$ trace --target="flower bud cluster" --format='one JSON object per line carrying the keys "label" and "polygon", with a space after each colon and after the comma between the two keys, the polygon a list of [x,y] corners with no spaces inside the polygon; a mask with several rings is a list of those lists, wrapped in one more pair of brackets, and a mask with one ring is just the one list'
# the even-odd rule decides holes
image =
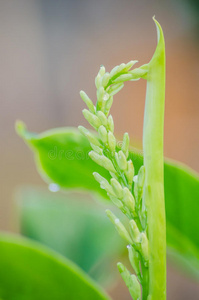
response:
{"label": "flower bud cluster", "polygon": [[126,267],[121,263],[118,263],[118,268],[121,275],[128,288],[131,295],[134,300],[141,300],[141,287],[139,282],[137,278],[134,274],[130,274],[130,273]]}
{"label": "flower bud cluster", "polygon": [[[110,73],[106,72],[104,66],[101,66],[99,71],[95,79],[95,83],[97,90],[97,100],[96,107],[85,92],[81,91],[80,96],[86,104],[88,108],[83,110],[83,114],[85,118],[98,133],[98,137],[82,126],[79,127],[80,132],[85,135],[89,141],[93,150],[89,154],[90,158],[99,165],[106,169],[112,177],[110,182],[96,172],[93,175],[100,185],[107,193],[114,205],[118,207],[130,220],[128,231],[121,221],[109,210],[106,211],[107,215],[115,227],[118,233],[128,244],[129,260],[138,278],[138,280],[135,275],[131,275],[127,269],[121,264],[118,265],[119,270],[134,300],[135,299],[141,299],[141,290],[140,283],[142,279],[141,262],[145,261],[143,266],[148,267],[148,258],[149,254],[148,243],[148,239],[145,228],[143,228],[142,219],[143,212],[141,208],[144,184],[145,172],[144,166],[140,168],[138,175],[134,176],[134,167],[132,162],[129,158],[129,137],[128,133],[124,133],[122,146],[118,148],[116,139],[114,135],[114,124],[112,116],[109,114],[113,101],[113,96],[123,88],[125,81],[137,80],[147,73],[147,69],[145,66],[130,70],[137,61],[131,61],[128,63],[119,65],[112,69]],[[134,184],[134,197],[131,191]]]}

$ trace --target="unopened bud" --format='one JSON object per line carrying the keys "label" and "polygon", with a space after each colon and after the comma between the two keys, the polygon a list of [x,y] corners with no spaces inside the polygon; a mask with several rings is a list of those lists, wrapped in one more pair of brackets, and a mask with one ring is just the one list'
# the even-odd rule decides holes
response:
{"label": "unopened bud", "polygon": [[101,140],[104,144],[108,142],[108,134],[106,128],[102,125],[101,125],[98,130],[99,136]]}
{"label": "unopened bud", "polygon": [[131,213],[133,213],[135,209],[135,200],[132,194],[128,188],[126,186],[123,190],[123,199],[124,205],[128,208]]}
{"label": "unopened bud", "polygon": [[118,269],[125,283],[128,288],[131,295],[134,300],[141,300],[141,287],[139,282],[137,278],[134,274],[132,276],[126,267],[121,263],[117,263]]}
{"label": "unopened bud", "polygon": [[113,190],[111,186],[106,179],[99,174],[100,173],[94,172],[93,174],[96,181],[99,182],[101,188],[106,190],[106,192],[112,195],[114,195],[114,194]]}
{"label": "unopened bud", "polygon": [[90,124],[92,126],[97,129],[98,129],[101,124],[101,123],[98,117],[86,109],[85,109],[82,111],[85,118]]}
{"label": "unopened bud", "polygon": [[125,63],[121,63],[118,67],[117,72],[118,74],[123,71],[126,65]]}
{"label": "unopened bud", "polygon": [[118,231],[119,235],[129,243],[131,244],[132,242],[132,240],[129,234],[124,226],[121,222],[110,210],[106,210],[106,213],[110,220],[115,226],[116,230]]}
{"label": "unopened bud", "polygon": [[110,78],[110,74],[108,72],[106,73],[105,73],[102,79],[102,83],[103,87],[106,87],[108,83]]}
{"label": "unopened bud", "polygon": [[147,261],[149,260],[149,244],[148,239],[145,233],[143,231],[140,235],[141,249],[142,254],[146,262]]}
{"label": "unopened bud", "polygon": [[116,155],[116,158],[119,168],[124,171],[127,169],[127,162],[126,157],[122,151],[120,150],[118,153],[118,155]]}
{"label": "unopened bud", "polygon": [[130,223],[130,230],[132,238],[135,243],[139,243],[140,241],[140,232],[135,221],[134,220],[130,220],[129,225]]}
{"label": "unopened bud", "polygon": [[115,150],[116,146],[116,141],[115,137],[111,131],[109,131],[108,134],[108,144],[109,148],[113,155],[114,155]]}
{"label": "unopened bud", "polygon": [[99,141],[94,135],[90,133],[91,132],[82,126],[79,126],[78,128],[81,133],[89,140],[89,142],[98,147],[102,146],[101,145]]}
{"label": "unopened bud", "polygon": [[121,83],[122,81],[122,83],[126,81],[128,81],[134,78],[133,77],[131,74],[123,74],[121,75],[114,80],[114,83]]}
{"label": "unopened bud", "polygon": [[129,260],[136,274],[140,274],[139,259],[139,255],[137,251],[130,245],[127,246],[129,256]]}
{"label": "unopened bud", "polygon": [[104,75],[106,71],[104,66],[102,65],[101,64],[99,71],[99,73],[101,77],[104,76]]}
{"label": "unopened bud", "polygon": [[127,159],[128,155],[129,141],[129,137],[128,133],[125,133],[123,137],[123,141],[121,150],[122,150],[126,157]]}
{"label": "unopened bud", "polygon": [[84,91],[80,91],[80,95],[82,99],[86,104],[89,109],[92,113],[95,113],[95,107],[92,101],[91,100]]}
{"label": "unopened bud", "polygon": [[130,70],[134,64],[138,62],[137,60],[132,60],[126,64],[124,70],[123,68],[123,72],[126,72]]}
{"label": "unopened bud", "polygon": [[113,98],[111,95],[108,100],[106,102],[104,112],[107,117],[108,115],[113,102]]}
{"label": "unopened bud", "polygon": [[109,95],[112,96],[113,96],[121,90],[124,86],[124,84],[123,83],[119,83],[117,84],[113,84],[108,90]]}
{"label": "unopened bud", "polygon": [[112,163],[108,158],[103,155],[100,155],[93,151],[92,150],[89,154],[90,158],[99,165],[103,167],[109,171],[110,172],[111,172],[115,173],[116,171]]}
{"label": "unopened bud", "polygon": [[90,144],[93,150],[97,153],[101,155],[103,154],[103,149],[100,147],[93,144],[92,143],[91,141]]}
{"label": "unopened bud", "polygon": [[112,116],[110,115],[108,118],[108,128],[113,134],[114,130],[114,124]]}
{"label": "unopened bud", "polygon": [[110,195],[110,200],[111,198],[112,203],[120,209],[124,208],[123,207],[123,204],[119,199],[114,196]]}
{"label": "unopened bud", "polygon": [[133,299],[140,300],[141,300],[141,287],[139,282],[137,278],[133,273],[131,276],[131,284],[129,288],[129,291]]}
{"label": "unopened bud", "polygon": [[125,172],[126,177],[130,186],[132,185],[134,174],[134,168],[133,164],[131,160],[130,159],[127,163],[127,170]]}
{"label": "unopened bud", "polygon": [[118,181],[114,178],[111,179],[111,184],[116,195],[119,199],[122,199],[123,197],[123,191],[122,187]]}
{"label": "unopened bud", "polygon": [[102,111],[98,111],[97,114],[97,116],[100,120],[103,126],[107,126],[108,121],[106,116],[105,115]]}
{"label": "unopened bud", "polygon": [[105,92],[104,88],[101,86],[100,86],[98,90],[97,88],[97,100],[100,107],[101,107],[103,100],[103,99]]}
{"label": "unopened bud", "polygon": [[136,68],[131,71],[129,71],[129,74],[133,75],[132,76],[132,82],[133,80],[137,80],[139,79],[146,74],[147,74],[147,70],[146,69]]}
{"label": "unopened bud", "polygon": [[118,67],[120,66],[116,66],[111,70],[110,75],[111,78],[115,76],[117,73]]}
{"label": "unopened bud", "polygon": [[95,85],[98,90],[101,84],[101,79],[102,79],[100,74],[98,72],[98,74],[95,79]]}

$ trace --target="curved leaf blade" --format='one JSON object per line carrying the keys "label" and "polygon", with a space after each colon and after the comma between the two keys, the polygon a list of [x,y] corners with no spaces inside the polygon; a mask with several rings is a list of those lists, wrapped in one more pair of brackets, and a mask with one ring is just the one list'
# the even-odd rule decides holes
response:
{"label": "curved leaf blade", "polygon": [[30,240],[12,235],[0,234],[0,298],[8,300],[31,300],[35,299],[39,300],[56,299],[63,300],[68,299],[72,300],[81,299],[91,299],[106,300],[110,299],[91,279],[73,264],[55,252],[51,251],[44,247],[36,243],[30,242]]}
{"label": "curved leaf blade", "polygon": [[[98,193],[102,196],[107,199],[106,195],[97,183],[92,175],[94,171],[99,173],[108,179],[110,178],[108,172],[97,165],[85,154],[90,151],[90,147],[85,137],[80,134],[76,129],[65,128],[50,130],[38,135],[29,134],[23,126],[18,132],[34,151],[38,169],[42,176],[49,182],[55,182],[64,188],[83,188]],[[195,260],[199,261],[199,224],[198,220],[199,202],[199,175],[185,166],[176,162],[166,160],[164,166],[165,201],[166,205],[167,231],[167,245],[173,250],[168,253],[178,254],[184,258],[179,260],[184,266],[193,266]],[[140,152],[130,151],[130,156],[134,164],[136,175],[143,162],[143,158]],[[68,159],[67,155],[63,155],[60,159],[58,156],[59,151],[67,151],[72,149],[76,154],[78,149],[86,159],[79,159],[79,156],[74,155],[72,160]],[[178,240],[173,238],[175,230],[180,233],[182,242],[182,236],[185,242],[179,244]],[[53,150],[56,145],[57,149],[56,159],[53,160],[49,158],[49,152]],[[192,272],[192,267],[190,267],[190,272],[196,276],[197,272]],[[185,243],[188,239],[189,243]]]}
{"label": "curved leaf blade", "polygon": [[23,235],[39,242],[47,246],[60,253],[77,264],[82,269],[86,272],[95,280],[107,287],[115,278],[115,270],[112,266],[119,254],[123,251],[124,247],[123,240],[118,238],[116,231],[104,213],[105,206],[82,195],[78,195],[70,193],[62,195],[59,193],[52,193],[48,190],[36,187],[22,187],[16,195],[16,203],[19,214],[19,220],[20,230]]}

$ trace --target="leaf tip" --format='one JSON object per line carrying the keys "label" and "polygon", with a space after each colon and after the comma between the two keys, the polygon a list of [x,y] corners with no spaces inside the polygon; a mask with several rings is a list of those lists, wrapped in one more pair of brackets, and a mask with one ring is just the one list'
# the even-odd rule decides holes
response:
{"label": "leaf tip", "polygon": [[158,43],[161,36],[162,35],[163,35],[162,29],[160,24],[156,19],[154,14],[153,18],[152,18],[156,26],[157,31],[157,35],[158,41]]}
{"label": "leaf tip", "polygon": [[20,120],[17,120],[15,124],[15,129],[17,133],[19,136],[24,138],[26,130],[26,126],[24,122]]}

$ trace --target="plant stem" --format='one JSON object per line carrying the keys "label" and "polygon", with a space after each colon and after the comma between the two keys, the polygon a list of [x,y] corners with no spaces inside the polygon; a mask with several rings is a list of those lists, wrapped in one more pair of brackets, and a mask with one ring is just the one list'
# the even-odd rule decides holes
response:
{"label": "plant stem", "polygon": [[149,295],[148,300],[166,300],[166,234],[165,211],[164,192],[163,147],[164,117],[165,87],[165,49],[163,32],[158,22],[154,19],[156,25],[158,38],[158,44],[152,60],[148,63],[148,72],[146,76],[147,82],[146,102],[145,106],[144,127],[143,137],[144,159],[145,173],[146,171],[144,194],[144,206],[146,204],[148,220],[149,250]]}

